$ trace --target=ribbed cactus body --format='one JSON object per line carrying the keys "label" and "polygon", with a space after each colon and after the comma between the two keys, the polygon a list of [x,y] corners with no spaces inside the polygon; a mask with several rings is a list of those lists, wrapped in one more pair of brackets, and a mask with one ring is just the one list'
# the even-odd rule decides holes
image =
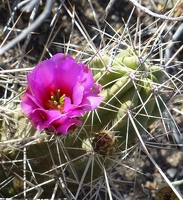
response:
{"label": "ribbed cactus body", "polygon": [[99,57],[95,57],[91,59],[93,60],[89,63],[89,67],[93,69],[93,71],[92,69],[93,75],[95,75],[99,72],[105,67],[105,69],[108,65],[110,61],[110,57],[108,55],[104,54]]}
{"label": "ribbed cactus body", "polygon": [[[58,181],[64,180],[65,187],[68,187],[71,192],[75,195],[79,186],[83,180],[83,188],[88,186],[90,186],[90,182],[95,182],[98,178],[103,177],[103,167],[111,166],[112,162],[110,159],[105,158],[101,155],[96,155],[91,144],[90,137],[86,143],[87,134],[82,134],[72,133],[65,137],[58,137],[57,140],[43,141],[36,144],[30,145],[26,148],[26,160],[29,162],[26,162],[26,180],[33,185],[26,184],[28,188],[41,184],[41,187],[44,191],[41,196],[43,198],[51,197],[56,183]],[[17,197],[23,198],[23,194],[24,188],[23,179],[24,175],[23,158],[24,157],[23,152],[24,149],[17,146],[18,147],[8,151],[7,150],[2,153],[0,157],[1,161],[0,180],[1,183],[6,180],[12,177],[12,178],[6,186],[0,190],[0,194],[5,197],[13,197],[14,195],[21,194]],[[32,189],[30,192],[26,192],[27,198],[32,198],[36,195],[37,191],[36,189]],[[59,196],[64,197],[65,195],[61,189],[59,191]],[[112,145],[110,150],[112,152]],[[48,181],[53,180],[50,182]]]}
{"label": "ribbed cactus body", "polygon": [[[163,77],[164,73],[159,66],[143,64],[139,58],[137,57],[136,53],[129,49],[122,51],[114,57],[111,66],[106,61],[106,65],[107,66],[103,65],[102,71],[97,73],[95,77],[98,82],[103,85],[104,89],[102,94],[104,97],[103,101],[97,111],[97,115],[91,115],[88,119],[86,123],[86,127],[90,127],[90,131],[98,133],[102,130],[105,130],[105,128],[110,129],[116,132],[121,144],[128,143],[128,147],[134,143],[136,136],[136,131],[133,125],[135,125],[138,130],[140,134],[145,134],[148,126],[154,122],[160,114],[159,110],[158,105],[160,105],[161,111],[165,108],[162,104],[161,98],[165,100],[165,95],[160,93],[159,87],[162,82]],[[129,114],[131,115],[131,119],[133,119],[134,123],[130,122]],[[120,145],[122,149],[127,145]],[[95,59],[95,67],[96,69],[97,63]],[[91,123],[92,120],[92,127],[87,123]],[[117,73],[118,75],[114,74]]]}
{"label": "ribbed cactus body", "polygon": [[[111,157],[116,151],[120,151],[132,145],[136,142],[136,132],[135,125],[140,134],[145,134],[147,129],[157,118],[164,107],[163,102],[165,96],[161,92],[160,86],[164,74],[160,67],[152,65],[148,67],[141,63],[135,52],[128,49],[122,51],[113,58],[108,55],[103,55],[99,58],[95,58],[90,62],[90,66],[94,73],[94,79],[103,86],[103,90],[101,94],[103,100],[99,107],[96,111],[88,113],[82,117],[83,125],[74,132],[67,135],[56,140],[45,141],[35,144],[27,146],[26,153],[27,158],[31,166],[30,170],[27,164],[26,178],[35,185],[43,183],[53,178],[53,181],[41,187],[45,190],[41,197],[44,198],[50,197],[54,189],[56,181],[66,173],[66,183],[71,192],[75,193],[83,180],[82,187],[93,184],[98,178],[103,177],[103,169],[113,164]],[[2,152],[1,157],[2,162],[0,173],[0,183],[12,176],[13,180],[1,191],[2,196],[10,197],[23,191],[23,181],[18,177],[23,177],[23,162],[15,162],[23,159],[23,149],[16,148],[7,150],[1,148]],[[33,198],[36,193],[35,188],[32,192],[27,194],[27,197]],[[15,161],[14,165],[5,162],[10,160]],[[33,171],[36,177],[36,181],[32,176],[31,170]],[[59,195],[65,197],[61,190]],[[49,190],[45,189],[49,186]],[[61,171],[61,174],[56,172]]]}
{"label": "ribbed cactus body", "polygon": [[162,69],[158,66],[154,65],[150,66],[150,76],[153,75],[153,77],[157,78],[155,79],[157,82],[157,83],[161,84],[163,80],[164,73]]}

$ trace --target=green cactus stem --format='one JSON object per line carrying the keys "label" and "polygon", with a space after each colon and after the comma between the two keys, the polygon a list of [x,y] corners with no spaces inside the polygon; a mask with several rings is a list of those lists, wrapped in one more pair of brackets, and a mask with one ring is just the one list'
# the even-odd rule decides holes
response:
{"label": "green cactus stem", "polygon": [[155,78],[156,76],[157,82],[157,83],[161,84],[163,80],[164,74],[164,72],[159,66],[153,65],[151,66],[150,67],[150,76],[153,75],[154,75]]}
{"label": "green cactus stem", "polygon": [[[101,95],[105,97],[104,98],[100,106],[101,107],[97,109],[97,114],[99,118],[95,117],[94,117],[90,114],[89,118],[87,115],[83,118],[83,121],[87,120],[85,124],[85,130],[87,130],[89,132],[100,132],[108,123],[112,122],[112,119],[115,118],[119,108],[119,99],[123,97],[126,91],[127,92],[132,86],[133,88],[133,84],[129,76],[123,76],[113,84],[110,88],[104,89]],[[92,127],[91,126],[91,122],[93,122]]]}
{"label": "green cactus stem", "polygon": [[103,69],[94,76],[95,81],[99,83],[106,88],[112,86],[116,81],[117,80],[124,76],[128,76],[133,70],[125,68],[127,67],[120,66],[114,65],[116,66],[113,66],[107,70],[105,69]]}
{"label": "green cactus stem", "polygon": [[[135,138],[135,129],[131,125],[127,112],[129,109],[133,113],[137,127],[142,134],[144,134],[149,125],[154,122],[156,118],[160,115],[159,108],[158,104],[162,106],[161,109],[162,111],[163,109],[161,98],[165,99],[165,95],[155,94],[154,92],[154,88],[158,87],[162,82],[164,74],[160,67],[154,65],[150,66],[140,63],[140,59],[138,58],[137,53],[132,51],[131,49],[121,50],[120,53],[115,56],[110,69],[103,68],[102,70],[95,75],[95,80],[96,80],[105,87],[101,95],[104,96],[103,102],[101,103],[100,108],[97,109],[97,115],[90,115],[90,117],[84,117],[86,130],[91,131],[98,133],[105,127],[110,127],[112,131],[117,131],[119,138],[124,138],[119,140],[120,143],[125,143],[127,131],[130,133],[128,136],[129,137],[132,145]],[[113,72],[119,72],[116,74]]]}
{"label": "green cactus stem", "polygon": [[[130,120],[129,115],[130,112],[140,134],[145,134],[147,129],[160,115],[160,110],[164,109],[163,101],[165,100],[165,96],[162,92],[160,86],[164,74],[159,66],[155,66],[145,67],[145,64],[141,65],[138,58],[137,53],[129,49],[122,51],[114,57],[112,63],[109,55],[101,55],[101,57],[93,58],[89,65],[94,70],[94,80],[103,85],[103,90],[101,94],[104,98],[98,109],[93,112],[88,113],[81,119],[84,124],[73,132],[64,137],[53,139],[45,140],[41,141],[36,144],[29,145],[26,150],[27,159],[32,169],[27,168],[26,175],[27,181],[32,182],[34,186],[50,180],[54,180],[49,183],[49,191],[46,186],[42,186],[44,192],[40,198],[46,198],[52,194],[55,184],[58,179],[57,175],[57,170],[68,172],[66,179],[67,186],[73,193],[77,192],[78,187],[90,186],[98,179],[103,176],[103,168],[113,165],[113,159],[110,159],[110,156],[114,156],[117,152],[133,145],[136,140],[136,132]],[[23,190],[22,180],[18,177],[23,177],[23,163],[18,161],[23,159],[23,150],[20,144],[13,148],[2,146],[0,156],[1,160],[0,179],[0,183],[7,179],[13,177],[5,187],[1,189],[1,196],[11,197]],[[24,133],[27,127],[25,129],[26,120],[21,118],[19,130],[22,133],[17,136],[25,139]],[[27,194],[27,198],[32,198],[36,194],[35,190]],[[53,100],[60,100],[62,104],[62,98],[52,96]],[[31,171],[32,170],[35,176],[33,180]],[[1,136],[1,139],[6,138],[8,136]],[[60,191],[61,196],[65,195]],[[9,162],[13,160],[13,164]]]}
{"label": "green cactus stem", "polygon": [[129,48],[125,49],[127,50],[120,50],[120,51],[115,57],[113,63],[114,65],[118,64],[117,65],[123,66],[123,62],[122,61],[124,57],[129,57],[134,56],[137,54],[135,53]]}
{"label": "green cactus stem", "polygon": [[101,69],[107,69],[108,66],[110,61],[110,57],[108,55],[104,54],[105,55],[102,55],[98,57],[94,57],[90,63],[89,62],[89,66],[92,70],[94,76],[95,75],[99,72],[100,72]]}

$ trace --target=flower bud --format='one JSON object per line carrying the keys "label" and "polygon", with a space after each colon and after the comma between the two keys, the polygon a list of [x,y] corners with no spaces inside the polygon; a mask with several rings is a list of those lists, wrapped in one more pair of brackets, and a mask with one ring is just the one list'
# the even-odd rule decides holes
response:
{"label": "flower bud", "polygon": [[94,151],[101,155],[105,156],[110,155],[111,155],[116,152],[116,151],[118,148],[118,141],[116,137],[114,135],[107,131],[103,131],[95,135],[95,136],[93,140],[92,144]]}

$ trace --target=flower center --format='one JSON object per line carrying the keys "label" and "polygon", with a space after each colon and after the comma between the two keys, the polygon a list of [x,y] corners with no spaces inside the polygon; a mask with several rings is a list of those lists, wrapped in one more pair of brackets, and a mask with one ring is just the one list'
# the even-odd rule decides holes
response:
{"label": "flower center", "polygon": [[58,89],[57,88],[56,93],[55,95],[52,91],[51,94],[49,101],[48,99],[47,105],[49,110],[55,110],[53,109],[60,110],[61,113],[64,113],[64,108],[65,98],[65,94],[61,95],[60,93],[60,89]]}

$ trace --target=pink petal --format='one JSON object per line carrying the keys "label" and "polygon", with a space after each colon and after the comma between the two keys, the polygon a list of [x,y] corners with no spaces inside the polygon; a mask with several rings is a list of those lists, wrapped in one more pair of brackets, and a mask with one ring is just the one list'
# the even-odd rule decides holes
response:
{"label": "pink petal", "polygon": [[84,88],[82,84],[78,82],[75,86],[73,90],[72,101],[73,99],[73,104],[78,105],[82,102],[84,90]]}
{"label": "pink petal", "polygon": [[72,125],[78,126],[82,124],[83,123],[79,120],[75,119],[68,119],[63,122],[65,123],[60,124],[62,123],[58,123],[61,125],[56,129],[57,133],[60,133],[66,135],[68,132],[70,127],[74,126]]}

